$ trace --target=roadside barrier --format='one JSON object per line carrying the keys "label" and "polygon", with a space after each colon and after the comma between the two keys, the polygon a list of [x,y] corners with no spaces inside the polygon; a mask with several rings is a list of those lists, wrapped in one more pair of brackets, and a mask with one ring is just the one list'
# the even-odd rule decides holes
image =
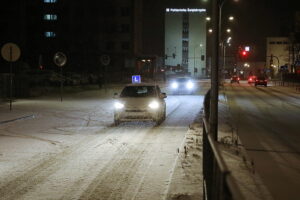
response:
{"label": "roadside barrier", "polygon": [[242,195],[233,177],[227,167],[221,154],[218,146],[219,146],[218,142],[213,139],[212,134],[210,134],[209,119],[210,92],[210,89],[205,96],[204,103],[203,131],[203,191],[204,199],[209,200],[239,200],[246,199]]}

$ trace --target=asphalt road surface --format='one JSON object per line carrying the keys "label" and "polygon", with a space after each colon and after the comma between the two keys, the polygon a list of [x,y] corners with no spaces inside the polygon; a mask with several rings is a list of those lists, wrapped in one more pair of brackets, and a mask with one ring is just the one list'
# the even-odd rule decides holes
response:
{"label": "asphalt road surface", "polygon": [[116,127],[112,125],[113,120],[112,109],[113,103],[111,98],[96,98],[87,93],[70,98],[66,97],[63,103],[53,99],[35,100],[23,100],[14,103],[14,112],[23,111],[34,113],[34,118],[0,125],[0,199],[6,200],[59,199],[135,199],[148,200],[166,199],[168,194],[172,175],[178,154],[177,149],[181,146],[190,123],[194,121],[202,107],[203,96],[196,95],[168,96],[167,101],[167,118],[161,125],[156,127],[153,123],[146,123],[135,122],[123,123]]}
{"label": "asphalt road surface", "polygon": [[300,195],[300,100],[300,95],[296,91],[281,87],[270,86],[266,87],[257,87],[244,83],[239,84],[226,84],[225,88],[228,100],[238,134],[250,157],[253,160],[256,172],[260,175],[272,195],[274,199],[298,199]]}

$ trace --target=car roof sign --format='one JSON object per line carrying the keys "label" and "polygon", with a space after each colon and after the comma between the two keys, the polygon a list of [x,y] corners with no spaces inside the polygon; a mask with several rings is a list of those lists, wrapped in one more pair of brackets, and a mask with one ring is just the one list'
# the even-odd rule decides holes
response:
{"label": "car roof sign", "polygon": [[141,76],[139,75],[133,75],[132,78],[132,83],[134,84],[141,83]]}

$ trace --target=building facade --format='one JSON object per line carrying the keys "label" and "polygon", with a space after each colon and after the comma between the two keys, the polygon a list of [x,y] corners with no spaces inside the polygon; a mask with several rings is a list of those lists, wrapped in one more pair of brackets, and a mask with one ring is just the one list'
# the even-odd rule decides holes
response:
{"label": "building facade", "polygon": [[206,9],[190,8],[184,8],[180,9],[174,8],[166,8],[165,15],[165,66],[169,68],[174,68],[177,70],[190,75],[197,78],[201,77],[206,76],[206,60],[206,24],[205,20],[206,14]]}
{"label": "building facade", "polygon": [[[109,74],[123,73],[126,69],[130,70],[135,67],[135,58],[141,54],[142,46],[142,23],[140,19],[142,18],[142,1],[138,0],[111,0],[91,1],[51,0],[33,0],[31,1],[22,0],[13,2],[1,7],[1,26],[7,27],[6,31],[1,33],[1,45],[7,42],[13,42],[18,44],[22,50],[21,60],[29,64],[31,68],[37,69],[41,68],[45,69],[56,70],[57,68],[53,62],[53,57],[55,53],[59,51],[65,53],[68,59],[67,63],[65,67],[66,71],[91,72],[106,70]],[[103,64],[100,59],[103,54],[110,58],[109,64],[104,68]]]}
{"label": "building facade", "polygon": [[266,51],[266,68],[272,70],[274,75],[278,74],[279,71],[281,66],[289,66],[289,71],[291,70],[290,67],[291,63],[290,52],[290,41],[288,37],[269,37],[267,38]]}

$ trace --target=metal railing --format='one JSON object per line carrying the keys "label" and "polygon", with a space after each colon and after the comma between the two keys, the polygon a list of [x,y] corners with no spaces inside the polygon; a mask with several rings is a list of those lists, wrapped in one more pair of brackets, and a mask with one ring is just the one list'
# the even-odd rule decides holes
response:
{"label": "metal railing", "polygon": [[210,133],[210,129],[208,121],[209,119],[209,110],[210,94],[209,90],[205,97],[204,104],[203,130],[203,189],[204,199],[211,200],[240,200],[244,199],[236,183],[226,165],[218,147],[218,143],[214,139]]}

